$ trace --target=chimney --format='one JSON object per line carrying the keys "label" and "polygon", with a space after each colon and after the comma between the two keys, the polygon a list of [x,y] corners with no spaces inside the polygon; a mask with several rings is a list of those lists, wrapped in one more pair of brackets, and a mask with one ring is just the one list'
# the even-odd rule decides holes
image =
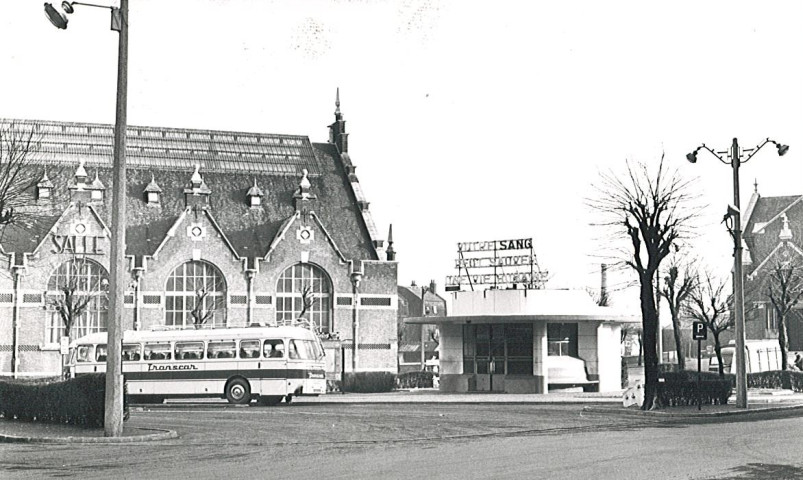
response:
{"label": "chimney", "polygon": [[431,280],[429,288],[429,291],[434,294],[436,293],[436,284],[435,280]]}

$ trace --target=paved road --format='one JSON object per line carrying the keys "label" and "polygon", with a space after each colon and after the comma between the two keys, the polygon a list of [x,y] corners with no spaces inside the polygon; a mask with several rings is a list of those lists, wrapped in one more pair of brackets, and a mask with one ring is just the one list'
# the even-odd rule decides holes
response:
{"label": "paved road", "polygon": [[307,478],[316,477],[352,479],[401,478],[455,479],[480,478],[610,478],[614,479],[671,478],[719,479],[736,478],[803,478],[802,436],[803,419],[795,418],[743,422],[692,424],[666,419],[587,414],[577,405],[434,405],[430,404],[324,405],[301,404],[269,408],[214,405],[176,408],[170,405],[134,412],[130,426],[158,426],[179,431],[179,439],[145,443],[117,445],[68,444],[64,445],[0,444],[0,478],[113,478],[150,479],[173,478]]}

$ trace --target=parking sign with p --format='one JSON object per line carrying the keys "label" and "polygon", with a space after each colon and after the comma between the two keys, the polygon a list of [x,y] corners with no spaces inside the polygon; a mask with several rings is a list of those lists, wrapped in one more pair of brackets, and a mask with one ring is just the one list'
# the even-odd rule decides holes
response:
{"label": "parking sign with p", "polygon": [[707,340],[707,330],[705,324],[702,322],[697,321],[693,322],[692,335],[693,340]]}

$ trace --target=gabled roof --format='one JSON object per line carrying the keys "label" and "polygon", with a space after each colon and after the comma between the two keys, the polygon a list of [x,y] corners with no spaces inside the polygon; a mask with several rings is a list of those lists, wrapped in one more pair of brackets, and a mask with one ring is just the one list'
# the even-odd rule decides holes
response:
{"label": "gabled roof", "polygon": [[792,235],[791,244],[794,249],[800,250],[803,245],[803,196],[799,195],[789,196],[765,197],[756,194],[751,201],[751,207],[744,225],[744,242],[747,246],[753,267],[750,273],[758,270],[778,248],[781,242],[780,235],[783,225],[782,217],[787,216]]}
{"label": "gabled roof", "polygon": [[[312,143],[304,136],[129,126],[128,130],[126,204],[127,212],[126,255],[152,255],[186,207],[184,188],[198,163],[204,181],[210,192],[209,211],[240,257],[263,257],[285,221],[295,214],[293,195],[306,168],[311,192],[317,196],[311,208],[343,256],[351,260],[378,260],[365,218],[335,146],[328,143]],[[35,245],[32,237],[45,235],[70,201],[69,187],[80,159],[97,170],[99,180],[109,189],[104,203],[96,205],[99,215],[109,224],[111,206],[113,126],[108,125],[26,120],[0,120],[0,125],[32,129],[39,138],[40,152],[31,156],[29,166],[47,173],[54,186],[50,199],[36,200],[34,189],[29,192],[30,217],[25,225],[8,225],[0,228],[0,243],[6,252],[30,252]],[[158,206],[148,205],[142,194],[153,179],[155,171],[162,190]],[[262,205],[255,209],[247,200],[247,193],[256,180],[264,194]]]}

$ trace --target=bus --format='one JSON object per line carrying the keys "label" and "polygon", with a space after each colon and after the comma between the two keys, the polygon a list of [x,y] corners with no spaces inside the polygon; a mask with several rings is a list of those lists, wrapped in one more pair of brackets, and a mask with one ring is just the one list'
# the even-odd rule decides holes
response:
{"label": "bus", "polygon": [[[296,326],[283,326],[269,327],[249,327],[189,330],[135,331],[124,331],[121,355],[123,375],[132,401],[161,404],[166,398],[221,397],[233,404],[249,404],[253,399],[264,405],[276,405],[284,399],[288,404],[297,395],[320,395],[326,392],[324,349],[318,337],[311,330]],[[67,366],[70,376],[106,371],[107,333],[88,334],[72,342]]]}

